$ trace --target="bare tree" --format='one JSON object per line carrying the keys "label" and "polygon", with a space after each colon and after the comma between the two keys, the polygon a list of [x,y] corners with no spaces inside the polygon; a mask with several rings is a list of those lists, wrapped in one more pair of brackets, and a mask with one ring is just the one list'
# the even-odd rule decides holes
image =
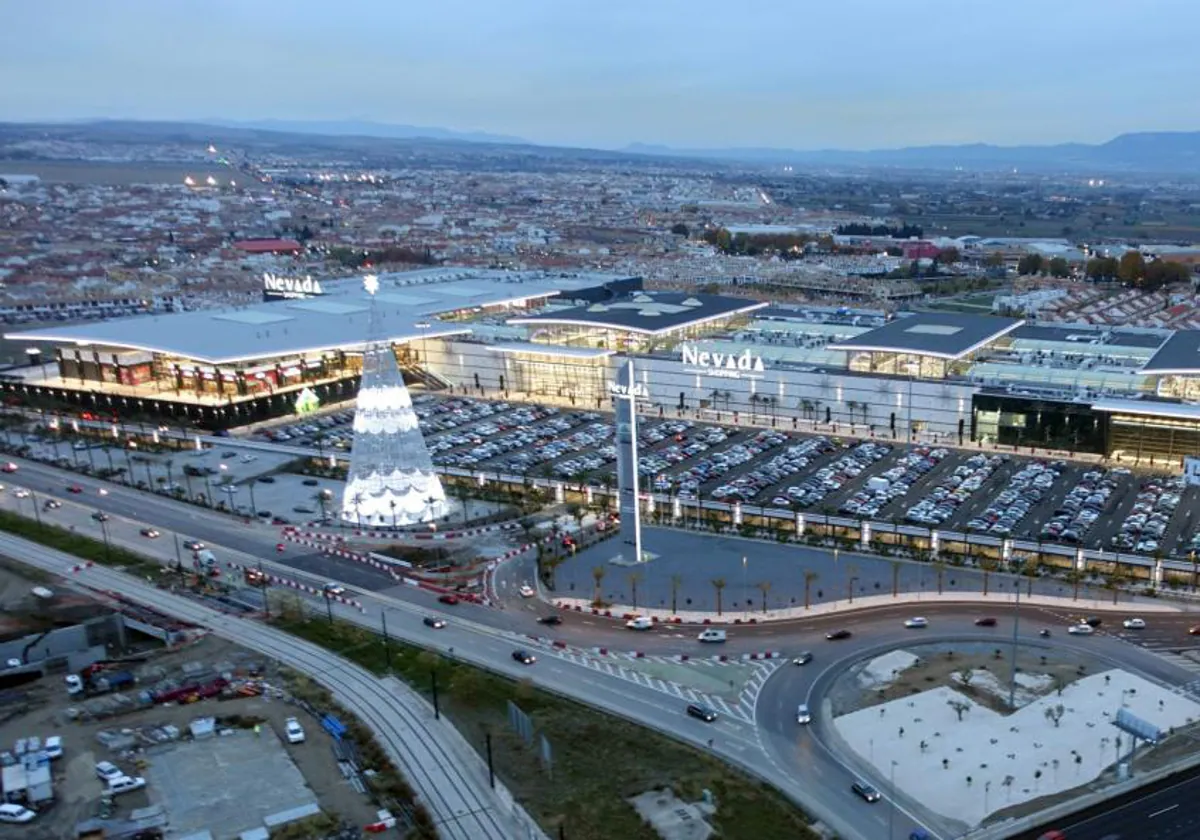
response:
{"label": "bare tree", "polygon": [[1058,728],[1061,720],[1065,712],[1065,707],[1061,704],[1056,704],[1055,706],[1047,707],[1044,712],[1046,718],[1054,723],[1055,728]]}
{"label": "bare tree", "polygon": [[964,667],[957,672],[957,676],[960,682],[965,687],[968,689],[974,677],[974,670],[968,667]]}
{"label": "bare tree", "polygon": [[961,722],[963,720],[963,716],[970,708],[970,704],[964,701],[955,699],[947,700],[947,704],[956,712],[958,720]]}
{"label": "bare tree", "polygon": [[722,616],[722,592],[728,582],[723,578],[719,577],[711,580],[711,584],[715,590],[717,615]]}
{"label": "bare tree", "polygon": [[762,581],[755,584],[761,594],[761,605],[763,614],[767,612],[767,597],[772,585],[771,581]]}

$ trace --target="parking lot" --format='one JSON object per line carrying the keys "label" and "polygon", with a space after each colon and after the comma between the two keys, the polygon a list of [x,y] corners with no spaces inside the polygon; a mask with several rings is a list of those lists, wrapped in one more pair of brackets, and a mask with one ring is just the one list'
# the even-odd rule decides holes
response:
{"label": "parking lot", "polygon": [[[642,418],[639,431],[641,475],[646,486],[689,502],[699,499],[741,503],[745,507],[810,512],[965,531],[976,534],[1168,556],[1200,552],[1200,534],[1191,518],[1197,490],[1184,487],[1180,478],[965,449],[713,425],[682,419]],[[612,483],[615,457],[611,414],[422,394],[413,400],[435,464],[604,485]],[[278,440],[348,450],[352,445],[352,410],[341,410],[271,433]]]}

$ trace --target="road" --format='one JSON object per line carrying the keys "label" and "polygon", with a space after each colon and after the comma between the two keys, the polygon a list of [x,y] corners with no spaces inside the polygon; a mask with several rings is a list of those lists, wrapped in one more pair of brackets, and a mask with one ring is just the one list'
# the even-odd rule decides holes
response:
{"label": "road", "polygon": [[1200,777],[1194,777],[1171,785],[1101,814],[1073,824],[1069,823],[1062,828],[1069,840],[1194,840],[1200,836]]}
{"label": "road", "polygon": [[71,572],[78,558],[0,533],[0,552],[90,588],[116,592],[160,611],[209,629],[212,633],[272,657],[304,673],[327,688],[337,700],[361,718],[376,734],[386,751],[427,806],[444,836],[464,840],[510,840],[521,835],[522,827],[489,790],[485,769],[466,743],[457,743],[454,731],[434,720],[431,711],[415,693],[393,681],[383,682],[365,670],[318,647],[264,625],[225,614],[185,598],[173,595],[129,576],[98,566],[79,572]]}
{"label": "road", "polygon": [[[845,615],[828,615],[791,622],[732,628],[723,652],[734,654],[776,649],[786,654],[808,649],[817,651],[817,662],[805,668],[782,667],[761,688],[753,724],[726,715],[709,725],[682,715],[683,700],[552,655],[542,655],[536,666],[524,668],[511,660],[512,649],[529,643],[528,635],[548,636],[574,647],[606,646],[662,654],[709,652],[695,640],[694,630],[663,628],[639,635],[624,630],[618,622],[570,612],[553,632],[536,621],[552,609],[538,600],[504,596],[500,610],[465,604],[446,609],[429,593],[373,579],[361,586],[347,579],[348,569],[361,570],[360,566],[287,549],[282,555],[274,551],[279,531],[257,523],[246,525],[207,510],[25,462],[9,482],[34,488],[40,499],[52,493],[66,500],[60,514],[84,523],[91,508],[112,511],[114,527],[134,528],[142,521],[203,540],[211,545],[263,558],[266,566],[304,571],[305,563],[332,563],[319,577],[343,580],[362,589],[365,611],[340,610],[344,618],[377,628],[386,612],[389,632],[403,639],[512,676],[526,676],[540,686],[673,735],[714,752],[771,782],[844,837],[874,840],[885,835],[889,808],[867,807],[848,790],[855,773],[852,759],[828,751],[821,724],[797,734],[794,713],[796,703],[819,697],[825,684],[850,660],[896,643],[898,624],[916,611],[912,605],[896,605]],[[1117,631],[1074,642],[1062,634],[1054,643],[1086,645],[1088,651],[1165,682],[1182,683],[1191,675],[1162,660],[1143,655]],[[925,640],[954,639],[972,632],[981,607],[921,604],[934,625]],[[1072,608],[1066,604],[1060,609],[1022,608],[1023,643],[1035,643],[1037,627],[1063,627]],[[913,803],[897,802],[896,829],[926,824],[946,839],[957,832]],[[1147,633],[1164,642],[1188,640],[1187,627],[1196,620],[1190,615],[1155,616]],[[528,565],[511,564],[503,568],[500,581],[509,595],[532,574]],[[834,648],[822,638],[827,630],[843,626],[853,630],[855,638]],[[995,636],[1012,638],[1005,606],[986,609],[1001,620]],[[431,632],[420,619],[430,613],[443,615],[451,622],[445,630]],[[64,493],[68,483],[79,483],[83,494]],[[837,658],[825,660],[829,650],[837,650]]]}

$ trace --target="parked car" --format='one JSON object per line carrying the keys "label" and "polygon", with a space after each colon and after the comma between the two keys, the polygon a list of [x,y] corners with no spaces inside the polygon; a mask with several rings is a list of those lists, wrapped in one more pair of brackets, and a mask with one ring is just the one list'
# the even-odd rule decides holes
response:
{"label": "parked car", "polygon": [[4,803],[0,805],[0,823],[10,823],[21,824],[31,822],[36,816],[36,812],[18,804],[10,803]]}
{"label": "parked car", "polygon": [[62,737],[57,735],[47,737],[43,746],[43,751],[49,759],[54,760],[61,758],[63,755]]}
{"label": "parked car", "polygon": [[288,717],[285,722],[285,729],[287,741],[292,744],[304,743],[306,737],[304,729],[295,717]]}
{"label": "parked car", "polygon": [[109,780],[106,791],[107,795],[117,795],[134,791],[145,787],[147,781],[142,777],[132,777],[124,775],[117,778]]}
{"label": "parked car", "polygon": [[95,765],[95,772],[100,779],[106,782],[125,776],[124,772],[113,763],[106,761],[101,761]]}

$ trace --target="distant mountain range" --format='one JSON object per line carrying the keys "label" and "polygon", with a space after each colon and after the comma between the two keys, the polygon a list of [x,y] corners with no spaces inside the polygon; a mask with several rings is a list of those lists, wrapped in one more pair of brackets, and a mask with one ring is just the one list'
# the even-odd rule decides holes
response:
{"label": "distant mountain range", "polygon": [[785,165],[876,168],[996,170],[1012,168],[1039,171],[1062,170],[1103,172],[1126,171],[1169,173],[1200,173],[1200,132],[1143,132],[1123,134],[1103,144],[1072,143],[1055,145],[1003,146],[984,144],[922,146],[862,151],[851,151],[831,149],[808,151],[768,148],[681,149],[641,144],[628,145],[622,150],[634,154]]}
{"label": "distant mountain range", "polygon": [[238,121],[213,118],[198,121],[204,124],[234,128],[314,135],[371,137],[390,139],[425,139],[511,145],[531,145],[529,141],[518,137],[478,132],[464,132],[434,127],[424,127],[359,120],[338,121],[334,120],[318,121],[276,120]]}

